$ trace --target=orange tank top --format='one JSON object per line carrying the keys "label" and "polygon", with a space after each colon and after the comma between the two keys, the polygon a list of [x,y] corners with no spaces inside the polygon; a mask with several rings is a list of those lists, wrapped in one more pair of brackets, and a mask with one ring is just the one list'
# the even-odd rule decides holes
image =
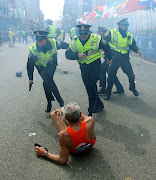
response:
{"label": "orange tank top", "polygon": [[69,126],[68,125],[67,130],[72,139],[74,143],[74,148],[69,149],[70,152],[75,153],[79,153],[85,151],[86,151],[94,146],[95,142],[95,137],[90,141],[87,140],[86,124],[86,122],[85,121],[81,121],[81,127],[79,132],[76,132]]}

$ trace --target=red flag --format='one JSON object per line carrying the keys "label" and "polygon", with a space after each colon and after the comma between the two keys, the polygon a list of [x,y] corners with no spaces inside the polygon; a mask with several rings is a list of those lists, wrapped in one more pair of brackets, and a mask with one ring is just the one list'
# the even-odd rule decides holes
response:
{"label": "red flag", "polygon": [[122,8],[120,9],[118,13],[120,15],[127,14],[131,13],[130,14],[139,10],[145,10],[146,8],[146,6],[140,5],[139,4],[139,0],[128,0],[128,2],[124,4]]}
{"label": "red flag", "polygon": [[94,20],[96,15],[94,12],[90,12],[90,17],[92,21],[92,23],[93,23],[97,22]]}

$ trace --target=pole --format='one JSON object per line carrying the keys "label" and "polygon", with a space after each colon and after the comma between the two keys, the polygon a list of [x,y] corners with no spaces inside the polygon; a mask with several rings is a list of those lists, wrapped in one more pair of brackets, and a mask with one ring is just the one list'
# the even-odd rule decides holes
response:
{"label": "pole", "polygon": [[150,10],[150,19],[151,29],[151,31],[153,27],[152,24],[152,19],[151,8]]}
{"label": "pole", "polygon": [[134,23],[133,18],[133,14],[131,14],[132,27],[132,33],[134,33]]}
{"label": "pole", "polygon": [[140,23],[140,17],[139,12],[137,12],[138,18],[138,24],[139,34],[137,35],[140,35],[141,24]]}
{"label": "pole", "polygon": [[[136,24],[136,33],[138,28],[137,23],[137,18],[136,13],[134,14],[135,18],[134,17]],[[137,33],[136,34],[137,36]]]}
{"label": "pole", "polygon": [[145,35],[148,35],[148,9],[147,12],[147,34]]}
{"label": "pole", "polygon": [[140,11],[140,18],[141,30],[141,35],[143,35],[143,29],[142,16],[142,11]]}

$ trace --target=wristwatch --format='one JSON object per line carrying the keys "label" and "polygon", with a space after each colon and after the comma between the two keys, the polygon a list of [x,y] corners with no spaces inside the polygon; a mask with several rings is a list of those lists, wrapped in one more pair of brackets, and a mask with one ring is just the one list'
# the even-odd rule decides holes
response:
{"label": "wristwatch", "polygon": [[47,158],[48,151],[42,156],[45,158]]}
{"label": "wristwatch", "polygon": [[47,152],[42,156],[45,158],[47,158],[48,150],[49,149],[45,148]]}

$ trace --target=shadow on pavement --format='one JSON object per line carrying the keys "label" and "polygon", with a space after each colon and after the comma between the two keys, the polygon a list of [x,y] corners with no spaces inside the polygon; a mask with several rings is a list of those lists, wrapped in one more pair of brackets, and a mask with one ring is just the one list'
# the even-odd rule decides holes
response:
{"label": "shadow on pavement", "polygon": [[155,118],[156,116],[156,108],[151,107],[151,106],[142,100],[141,98],[137,97],[128,97],[125,95],[117,95],[120,96],[116,99],[111,99],[110,102],[119,106],[125,107],[126,108],[131,109],[131,110],[133,113],[142,115],[146,116],[150,118]]}
{"label": "shadow on pavement", "polygon": [[52,123],[48,126],[45,124],[39,121],[38,122],[38,123],[41,127],[45,134],[49,135],[50,136],[56,140],[57,142],[58,140],[58,134],[53,123],[51,122]]}
{"label": "shadow on pavement", "polygon": [[94,133],[96,133],[96,137],[98,135],[105,137],[104,138],[110,139],[115,142],[118,143],[118,142],[123,143],[124,147],[125,145],[126,151],[130,154],[141,156],[145,154],[146,154],[146,150],[144,148],[140,147],[140,145],[145,144],[150,140],[150,136],[149,131],[146,130],[146,129],[139,125],[137,125],[138,131],[138,133],[137,134],[134,130],[122,125],[116,124],[112,122],[107,120],[107,116],[106,111],[105,111],[98,113],[96,119],[97,122],[100,123],[103,128],[102,130],[98,130]]}
{"label": "shadow on pavement", "polygon": [[84,179],[86,180],[91,179],[95,179],[113,180],[117,180],[114,176],[108,163],[107,163],[99,150],[95,148],[92,149],[84,153],[77,155],[75,155],[71,154],[71,160],[69,161],[67,166],[61,167],[72,177],[69,179],[75,180],[80,179]]}

